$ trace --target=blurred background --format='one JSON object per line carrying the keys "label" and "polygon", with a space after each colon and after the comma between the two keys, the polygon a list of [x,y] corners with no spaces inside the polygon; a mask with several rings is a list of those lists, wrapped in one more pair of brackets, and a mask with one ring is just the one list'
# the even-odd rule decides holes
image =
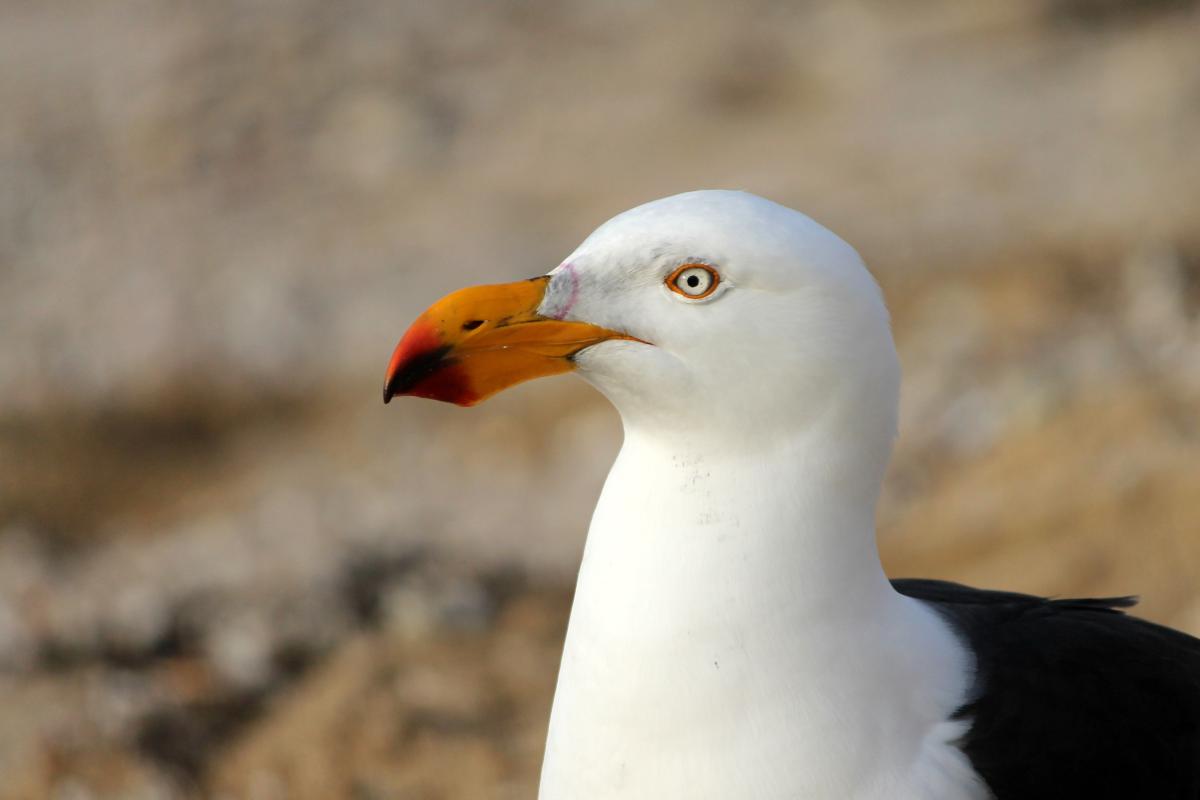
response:
{"label": "blurred background", "polygon": [[473,411],[406,399],[384,408],[379,394],[387,356],[409,321],[436,297],[464,285],[542,274],[609,215],[657,197],[695,188],[742,187],[806,211],[858,247],[886,289],[905,372],[901,437],[881,513],[881,539],[889,571],[1055,595],[1141,593],[1143,616],[1200,634],[1200,6],[1183,0],[881,0],[782,2],[259,0],[0,0],[0,798],[532,798],[571,586],[591,508],[621,435],[616,415],[577,378],[524,385]]}

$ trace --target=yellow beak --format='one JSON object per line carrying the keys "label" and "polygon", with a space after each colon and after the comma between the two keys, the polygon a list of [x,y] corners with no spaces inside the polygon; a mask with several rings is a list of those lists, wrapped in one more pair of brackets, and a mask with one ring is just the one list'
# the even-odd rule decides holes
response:
{"label": "yellow beak", "polygon": [[385,404],[396,395],[410,395],[470,406],[512,385],[538,377],[567,372],[574,368],[573,356],[582,349],[609,339],[631,339],[635,337],[585,323],[553,319],[537,314],[550,278],[545,276],[519,282],[462,289],[439,300],[413,322],[395,349],[386,374],[383,395]]}

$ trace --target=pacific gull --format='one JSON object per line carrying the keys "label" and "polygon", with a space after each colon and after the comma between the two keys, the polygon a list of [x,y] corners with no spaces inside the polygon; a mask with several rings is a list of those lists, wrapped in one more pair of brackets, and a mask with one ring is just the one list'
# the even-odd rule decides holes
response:
{"label": "pacific gull", "polygon": [[668,197],[625,212],[601,226],[554,270],[529,281],[464,289],[437,302],[415,321],[394,350],[383,396],[412,395],[470,406],[521,380],[574,370],[606,395],[619,411],[626,436],[593,515],[579,576],[552,710],[540,787],[541,800],[798,800],[805,798],[924,800],[1119,798],[1200,798],[1200,640],[1123,614],[1131,598],[1056,600],[927,580],[888,581],[875,542],[875,509],[897,429],[899,368],[882,293],[851,246],[806,216],[746,192],[702,191]]}

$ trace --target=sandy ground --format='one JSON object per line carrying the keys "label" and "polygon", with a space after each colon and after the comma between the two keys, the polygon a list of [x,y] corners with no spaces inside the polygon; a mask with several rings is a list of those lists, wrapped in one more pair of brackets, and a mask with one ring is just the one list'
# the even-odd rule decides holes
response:
{"label": "sandy ground", "polygon": [[888,296],[905,373],[901,435],[879,518],[888,571],[1057,595],[1141,593],[1143,615],[1200,634],[1200,55],[1200,14],[1194,2],[1071,0],[768,3],[402,3],[70,1],[51,5],[0,0],[0,634],[0,798],[532,798],[573,575],[591,507],[620,438],[619,421],[599,397],[571,377],[520,387],[475,410],[378,400],[382,371],[395,340],[418,310],[454,287],[544,273],[603,219],[635,203],[694,187],[744,187],[805,210],[860,248]]}

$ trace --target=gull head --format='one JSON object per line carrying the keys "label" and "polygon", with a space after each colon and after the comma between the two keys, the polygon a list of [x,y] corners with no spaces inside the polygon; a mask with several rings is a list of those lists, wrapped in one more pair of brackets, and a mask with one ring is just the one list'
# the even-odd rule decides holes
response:
{"label": "gull head", "polygon": [[899,370],[888,315],[879,289],[852,246],[803,214],[744,191],[707,190],[671,196],[631,209],[604,223],[555,269],[529,281],[459,290],[434,304],[414,322],[395,350],[385,379],[384,398],[409,394],[468,406],[524,380],[575,370],[596,387],[619,409],[626,426],[695,438],[720,438],[752,444],[807,432],[882,440],[888,449],[896,428]]}

